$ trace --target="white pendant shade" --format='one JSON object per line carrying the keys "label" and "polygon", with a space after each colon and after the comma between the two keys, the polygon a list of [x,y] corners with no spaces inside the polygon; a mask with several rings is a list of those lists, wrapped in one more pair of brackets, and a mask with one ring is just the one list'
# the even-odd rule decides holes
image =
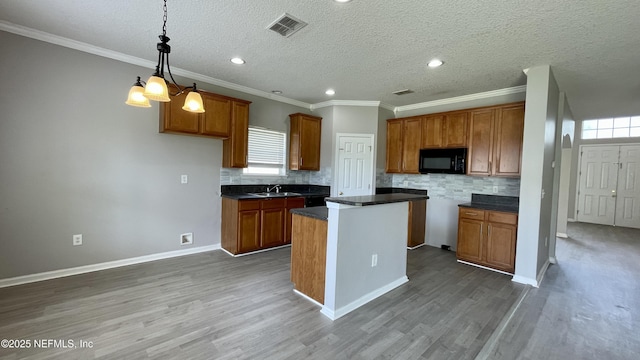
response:
{"label": "white pendant shade", "polygon": [[149,104],[149,99],[144,96],[144,91],[145,89],[141,86],[133,85],[129,92],[128,97],[125,103],[128,105],[139,107],[151,107],[150,102]]}
{"label": "white pendant shade", "polygon": [[168,102],[170,101],[168,88],[164,79],[160,77],[156,76],[151,76],[145,85],[144,96],[150,100],[158,101],[163,102]]}
{"label": "white pendant shade", "polygon": [[201,95],[197,91],[192,91],[187,94],[184,105],[182,108],[184,110],[195,113],[203,113],[205,112]]}

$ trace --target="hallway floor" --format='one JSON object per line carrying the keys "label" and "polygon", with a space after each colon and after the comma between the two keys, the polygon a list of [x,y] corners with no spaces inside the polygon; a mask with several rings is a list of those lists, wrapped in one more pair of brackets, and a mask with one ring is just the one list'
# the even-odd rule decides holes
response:
{"label": "hallway floor", "polygon": [[583,223],[570,223],[568,229],[569,239],[557,238],[557,264],[549,266],[540,288],[531,289],[505,329],[488,358],[493,359],[639,359],[640,352],[640,230]]}

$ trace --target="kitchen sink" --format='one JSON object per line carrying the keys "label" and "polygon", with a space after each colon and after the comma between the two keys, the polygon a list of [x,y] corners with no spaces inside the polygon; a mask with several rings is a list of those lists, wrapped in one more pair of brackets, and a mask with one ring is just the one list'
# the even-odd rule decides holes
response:
{"label": "kitchen sink", "polygon": [[261,193],[251,193],[251,195],[267,198],[267,197],[271,198],[276,197],[287,197],[298,196],[302,195],[300,193],[290,192],[282,192],[278,193],[270,192],[263,192]]}

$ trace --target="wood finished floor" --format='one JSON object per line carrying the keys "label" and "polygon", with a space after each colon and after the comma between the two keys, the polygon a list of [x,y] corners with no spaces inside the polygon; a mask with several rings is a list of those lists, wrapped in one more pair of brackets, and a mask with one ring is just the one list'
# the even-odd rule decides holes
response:
{"label": "wood finished floor", "polygon": [[524,287],[512,282],[508,276],[456,263],[454,253],[430,247],[409,251],[408,268],[410,282],[334,322],[320,314],[318,307],[293,293],[289,277],[289,248],[237,258],[232,258],[221,251],[194,255],[8,288],[0,289],[0,338],[21,339],[66,339],[93,341],[93,349],[0,349],[1,359],[256,359],[361,359],[382,358],[403,359],[457,359],[474,358]]}
{"label": "wood finished floor", "polygon": [[[640,230],[570,224],[568,240],[558,239],[558,265],[551,266],[540,289],[532,289],[512,282],[508,276],[456,263],[454,253],[426,246],[409,252],[408,265],[410,282],[334,322],[321,315],[318,307],[294,294],[289,279],[289,248],[234,259],[220,251],[159,261],[8,288],[0,289],[0,339],[66,339],[93,341],[92,349],[0,349],[0,359],[372,359],[472,359],[488,350],[488,359],[637,359],[640,352],[638,340],[640,313]],[[499,337],[493,335],[504,316],[524,292],[528,293]]]}

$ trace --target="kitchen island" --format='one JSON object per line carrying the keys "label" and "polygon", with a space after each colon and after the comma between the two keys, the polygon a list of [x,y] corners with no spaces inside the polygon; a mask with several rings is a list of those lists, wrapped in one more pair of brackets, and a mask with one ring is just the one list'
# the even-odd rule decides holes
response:
{"label": "kitchen island", "polygon": [[306,262],[302,259],[305,255],[297,252],[296,242],[322,241],[322,236],[313,231],[305,232],[310,226],[295,225],[305,217],[304,209],[295,209],[291,211],[294,216],[294,227],[292,239],[292,279],[297,279],[293,272],[306,272],[308,268],[299,264],[316,265],[324,262],[324,294],[320,297],[317,292],[310,294],[298,288],[298,284],[294,281],[297,291],[322,305],[321,313],[334,320],[407,282],[406,270],[407,248],[408,201],[426,199],[426,195],[396,194],[327,198],[327,221],[326,250],[316,249],[325,255],[325,259],[318,258]]}

